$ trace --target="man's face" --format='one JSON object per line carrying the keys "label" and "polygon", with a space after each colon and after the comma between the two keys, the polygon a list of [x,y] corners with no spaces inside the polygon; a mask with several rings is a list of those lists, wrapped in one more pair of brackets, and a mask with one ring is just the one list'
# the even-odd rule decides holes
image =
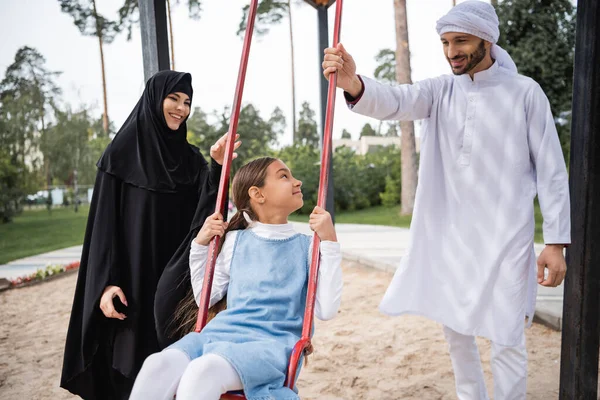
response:
{"label": "man's face", "polygon": [[443,45],[444,53],[455,75],[461,75],[467,73],[475,68],[486,56],[489,47],[484,40],[476,36],[464,33],[449,32],[441,35],[441,41]]}

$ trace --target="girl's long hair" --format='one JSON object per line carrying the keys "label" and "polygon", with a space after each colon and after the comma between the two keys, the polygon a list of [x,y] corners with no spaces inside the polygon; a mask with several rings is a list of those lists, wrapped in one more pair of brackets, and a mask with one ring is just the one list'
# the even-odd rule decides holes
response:
{"label": "girl's long hair", "polygon": [[[242,230],[248,228],[248,223],[244,217],[244,211],[252,221],[256,221],[257,217],[251,206],[249,193],[249,189],[254,186],[260,188],[264,186],[268,167],[278,159],[270,157],[262,157],[246,164],[238,170],[233,179],[232,188],[233,202],[236,207],[237,211],[231,219],[219,246],[216,254],[220,253],[225,237],[229,231]],[[174,314],[170,328],[173,337],[181,337],[194,330],[198,314],[198,306],[194,297],[191,287],[187,294],[180,302]],[[227,300],[226,296],[210,308],[208,314],[208,322],[219,312],[226,308]]]}

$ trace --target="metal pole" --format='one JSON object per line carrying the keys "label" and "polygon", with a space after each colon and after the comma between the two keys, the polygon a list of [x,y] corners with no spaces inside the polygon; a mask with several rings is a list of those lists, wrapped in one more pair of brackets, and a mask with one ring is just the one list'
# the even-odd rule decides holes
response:
{"label": "metal pole", "polygon": [[[327,7],[323,6],[317,6],[319,30],[319,63],[318,68],[320,79],[321,118],[321,126],[322,130],[321,143],[321,152],[324,151],[323,147],[325,131],[325,125],[327,105],[328,82],[323,75],[322,70],[322,62],[324,54],[324,50],[329,47],[328,30],[328,16]],[[329,157],[332,161],[329,166],[328,173],[329,179],[328,177],[327,197],[325,205],[326,210],[330,213],[333,221],[335,221],[334,214],[333,161],[331,148],[329,148]]]}
{"label": "metal pole", "polygon": [[170,69],[169,50],[166,9],[166,4],[164,0],[139,0],[140,22],[145,82],[158,71]]}
{"label": "metal pole", "polygon": [[597,399],[600,325],[600,222],[600,71],[597,67],[600,63],[600,3],[596,0],[578,0],[577,11],[576,43],[572,111],[572,128],[570,170],[571,213],[572,225],[572,243],[567,252],[568,267],[565,285],[559,400]]}

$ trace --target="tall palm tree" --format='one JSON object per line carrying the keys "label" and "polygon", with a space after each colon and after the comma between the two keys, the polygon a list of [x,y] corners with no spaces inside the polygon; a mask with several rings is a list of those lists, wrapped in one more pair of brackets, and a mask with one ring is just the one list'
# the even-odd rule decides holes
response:
{"label": "tall palm tree", "polygon": [[96,1],[92,0],[93,11],[93,15],[96,23],[96,36],[98,37],[99,43],[101,66],[102,83],[103,91],[103,102],[104,110],[102,118],[103,118],[103,129],[106,135],[108,135],[109,125],[108,113],[107,104],[107,95],[106,80],[105,65],[103,49],[103,35],[101,23],[97,12],[96,5]]}
{"label": "tall palm tree", "polygon": [[103,116],[103,127],[105,134],[108,134],[109,126],[107,103],[106,77],[103,47],[105,43],[110,43],[114,38],[115,32],[117,27],[116,23],[105,18],[97,12],[96,4],[96,0],[59,0],[62,11],[72,16],[75,24],[82,34],[88,36],[97,36],[99,44],[101,67],[104,111]]}
{"label": "tall palm tree", "polygon": [[175,59],[174,44],[173,27],[171,13],[171,5],[170,0],[166,0],[169,30],[170,41],[171,59],[171,69],[175,71]]}
{"label": "tall palm tree", "polygon": [[[414,121],[400,121],[401,137],[401,215],[407,215],[412,214],[413,210],[417,184],[417,161],[414,128]],[[407,21],[407,15],[406,0],[394,0],[396,35],[396,79],[399,84],[412,84],[411,73],[409,43]]]}

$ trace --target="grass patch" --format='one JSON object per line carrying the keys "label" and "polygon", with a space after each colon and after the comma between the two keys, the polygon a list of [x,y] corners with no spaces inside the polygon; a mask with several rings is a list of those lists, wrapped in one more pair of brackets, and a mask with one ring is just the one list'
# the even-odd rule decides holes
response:
{"label": "grass patch", "polygon": [[[0,265],[13,260],[63,248],[82,244],[84,236],[89,207],[80,207],[78,214],[71,208],[53,209],[51,215],[46,209],[26,210],[11,223],[0,225]],[[338,212],[335,217],[337,223],[383,225],[409,228],[412,216],[399,216],[400,206],[390,207],[377,206],[360,210]],[[535,207],[535,242],[543,242],[542,223],[542,215],[537,201]],[[308,215],[290,215],[290,220],[300,222],[308,222]]]}
{"label": "grass patch", "polygon": [[[375,225],[383,225],[409,228],[412,216],[400,216],[400,206],[392,207],[377,206],[365,209],[353,211],[343,211],[335,214],[335,219],[336,223],[366,224]],[[535,213],[535,242],[543,243],[542,220],[542,214],[538,203],[536,200],[534,209]],[[308,216],[294,214],[288,219],[298,222],[308,222]]]}
{"label": "grass patch", "polygon": [[58,208],[49,213],[46,209],[26,210],[10,223],[0,225],[0,265],[13,260],[63,248],[82,244],[83,242],[89,207],[83,205],[76,214],[72,208]]}
{"label": "grass patch", "polygon": [[[342,211],[335,214],[335,223],[361,224],[384,225],[409,228],[412,216],[400,216],[400,206],[392,207],[376,206],[360,210],[352,211]],[[288,219],[298,222],[308,222],[308,215],[298,215],[294,214]]]}

